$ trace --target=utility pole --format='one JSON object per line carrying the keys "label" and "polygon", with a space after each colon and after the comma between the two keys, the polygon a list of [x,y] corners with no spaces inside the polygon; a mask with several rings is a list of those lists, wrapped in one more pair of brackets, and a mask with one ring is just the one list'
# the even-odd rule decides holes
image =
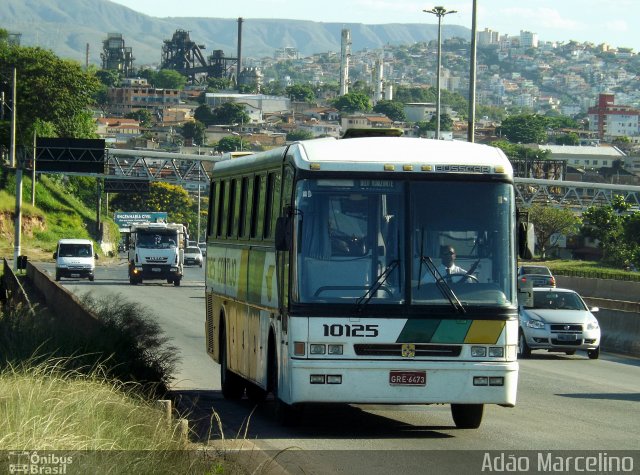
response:
{"label": "utility pole", "polygon": [[31,205],[35,207],[35,199],[36,177],[36,137],[37,133],[34,129],[33,143],[32,156],[32,174],[31,179],[32,177],[31,194]]}
{"label": "utility pole", "polygon": [[14,66],[13,70],[12,89],[12,106],[11,110],[12,114],[11,119],[10,144],[10,167],[12,168],[16,167],[16,113],[17,91],[16,93],[17,85],[17,70]]}
{"label": "utility pole", "polygon": [[471,45],[470,64],[469,95],[468,126],[468,135],[467,133],[468,142],[474,142],[475,122],[475,111],[476,89],[475,83],[476,79],[477,45],[476,47],[477,25],[477,0],[473,0],[472,13]]}

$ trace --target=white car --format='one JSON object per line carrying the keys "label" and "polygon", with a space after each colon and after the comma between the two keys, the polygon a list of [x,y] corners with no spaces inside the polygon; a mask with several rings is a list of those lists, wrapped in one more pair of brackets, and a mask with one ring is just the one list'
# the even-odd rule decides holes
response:
{"label": "white car", "polygon": [[519,339],[518,350],[520,358],[526,358],[530,356],[532,350],[543,349],[548,351],[563,352],[569,355],[573,354],[578,350],[585,350],[591,360],[599,358],[601,332],[598,322],[593,314],[599,310],[596,306],[589,309],[581,297],[573,290],[548,287],[537,287],[532,289],[533,295],[532,301],[522,302],[519,308]]}
{"label": "white car", "polygon": [[184,265],[197,265],[202,268],[203,262],[203,256],[201,251],[199,247],[195,246],[190,246],[185,249],[184,256]]}

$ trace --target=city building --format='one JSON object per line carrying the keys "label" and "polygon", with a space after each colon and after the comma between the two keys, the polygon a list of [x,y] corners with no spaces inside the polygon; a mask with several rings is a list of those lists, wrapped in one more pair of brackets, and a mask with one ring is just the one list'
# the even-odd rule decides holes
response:
{"label": "city building", "polygon": [[117,115],[124,115],[137,110],[146,109],[153,113],[169,108],[177,106],[180,102],[180,91],[177,89],[160,89],[150,86],[145,78],[130,78],[122,80],[122,87],[110,87],[108,90],[108,101],[110,113]]}
{"label": "city building", "polygon": [[626,136],[630,137],[640,135],[640,110],[634,108],[630,106],[615,104],[615,98],[614,94],[608,93],[600,93],[596,106],[588,108],[589,130],[597,132],[599,138],[605,140],[615,139],[617,137]]}

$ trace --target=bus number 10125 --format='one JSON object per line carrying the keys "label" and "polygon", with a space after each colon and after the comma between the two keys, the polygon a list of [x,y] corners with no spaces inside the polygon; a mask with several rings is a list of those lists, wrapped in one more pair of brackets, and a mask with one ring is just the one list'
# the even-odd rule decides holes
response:
{"label": "bus number 10125", "polygon": [[379,333],[377,324],[370,324],[366,325],[360,324],[331,324],[333,325],[323,324],[323,336],[342,337],[377,337]]}

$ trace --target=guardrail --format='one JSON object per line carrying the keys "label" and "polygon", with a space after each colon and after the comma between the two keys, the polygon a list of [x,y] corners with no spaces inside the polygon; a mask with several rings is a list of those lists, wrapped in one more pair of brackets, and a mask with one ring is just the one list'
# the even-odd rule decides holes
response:
{"label": "guardrail", "polygon": [[640,356],[640,282],[620,281],[609,279],[596,279],[570,276],[556,275],[556,279],[558,287],[573,289],[581,295],[590,307],[598,306],[600,310],[596,315],[601,328],[602,336],[601,346],[603,351]]}

